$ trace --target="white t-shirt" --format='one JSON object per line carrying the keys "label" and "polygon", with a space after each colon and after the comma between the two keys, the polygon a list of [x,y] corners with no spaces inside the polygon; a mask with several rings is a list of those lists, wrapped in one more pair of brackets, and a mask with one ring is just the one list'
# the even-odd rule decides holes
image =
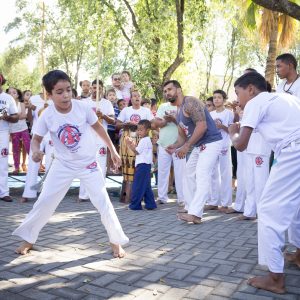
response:
{"label": "white t-shirt", "polygon": [[[26,119],[21,119],[23,120],[20,120],[16,123],[9,123],[9,129],[10,133],[15,133],[24,131],[29,128],[28,127],[26,121]],[[22,110],[21,109],[21,104],[19,101],[17,106],[18,112],[18,114],[20,114]]]}
{"label": "white t-shirt", "polygon": [[250,137],[246,151],[246,152],[250,154],[254,154],[261,155],[270,156],[271,152],[271,149],[269,145],[263,138],[259,132],[258,133],[256,129],[254,129]]}
{"label": "white t-shirt", "polygon": [[125,107],[120,113],[117,119],[123,122],[128,122],[130,121],[136,124],[138,124],[140,120],[146,119],[151,121],[154,117],[150,110],[151,109],[149,109],[145,107],[141,107],[138,109],[133,109],[133,107],[132,106],[128,107]]}
{"label": "white t-shirt", "polygon": [[40,136],[45,136],[49,130],[53,142],[56,155],[56,157],[62,164],[71,169],[81,169],[83,168],[92,169],[96,167],[95,163],[96,159],[96,143],[91,125],[95,124],[98,120],[96,115],[89,105],[83,102],[72,99],[72,108],[70,112],[66,114],[63,114],[57,111],[54,105],[49,106],[42,114],[37,123],[36,134]]}
{"label": "white t-shirt", "polygon": [[140,140],[137,147],[136,146],[136,151],[139,153],[136,155],[135,166],[142,163],[148,164],[152,164],[153,158],[153,148],[152,143],[150,137],[145,137],[141,139]]}
{"label": "white t-shirt", "polygon": [[[214,111],[210,112],[211,116],[214,121],[218,121],[225,126],[228,127],[232,124],[233,124],[234,116],[233,112],[232,111],[228,109],[225,109],[221,112]],[[224,130],[223,129],[219,129],[220,133],[221,132],[223,144],[223,148],[227,148],[230,146],[231,142],[229,134]]]}
{"label": "white t-shirt", "polygon": [[289,84],[285,83],[288,81],[286,79],[282,80],[278,86],[277,85],[276,92],[279,93],[287,93],[295,96],[299,98],[300,98],[300,76],[299,76],[296,81]]}
{"label": "white t-shirt", "polygon": [[[98,103],[98,107],[97,106],[97,102],[91,99],[91,98],[87,98],[85,99],[79,100],[88,103],[94,112],[98,109],[104,114],[110,116],[114,117],[114,110],[113,106],[110,101],[104,98],[101,99]],[[107,130],[107,126],[108,124],[103,118],[103,120],[102,124],[105,129],[106,130]]]}
{"label": "white t-shirt", "polygon": [[[16,104],[14,99],[13,98],[13,97],[6,93],[2,92],[1,94],[0,92],[0,113],[3,109],[4,110],[6,111],[8,115],[17,114],[18,112]],[[0,120],[0,131],[9,131],[9,125],[11,123],[4,120]]]}
{"label": "white t-shirt", "polygon": [[300,103],[299,99],[286,93],[272,93],[262,92],[247,103],[244,110],[243,118],[241,122],[241,126],[255,128],[261,134],[263,138],[270,146],[275,153],[275,157],[277,157],[282,149],[287,146],[292,142],[300,138]]}
{"label": "white t-shirt", "polygon": [[39,117],[39,112],[44,108],[45,100],[42,99],[40,95],[35,95],[30,97],[30,102],[37,108],[33,111],[32,112],[32,126],[31,133],[33,134],[35,133],[37,121]]}

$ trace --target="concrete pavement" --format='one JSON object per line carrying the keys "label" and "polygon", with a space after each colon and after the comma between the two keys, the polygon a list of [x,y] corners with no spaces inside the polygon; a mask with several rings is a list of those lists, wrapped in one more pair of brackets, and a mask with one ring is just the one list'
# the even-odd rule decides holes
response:
{"label": "concrete pavement", "polygon": [[[125,248],[127,254],[124,259],[112,259],[107,236],[98,214],[90,202],[75,203],[79,189],[73,189],[65,198],[50,221],[43,229],[33,251],[28,256],[17,256],[14,251],[21,241],[10,235],[32,207],[33,202],[22,204],[17,201],[10,203],[0,202],[0,299],[50,299],[106,299],[139,300],[208,299],[212,300],[233,299],[245,300],[250,299],[261,300],[282,299],[295,300],[300,299],[300,270],[294,266],[288,265],[285,270],[286,274],[287,294],[279,295],[253,288],[246,284],[247,279],[254,275],[261,275],[265,273],[265,269],[257,265],[257,221],[237,221],[237,215],[225,215],[214,211],[206,214],[202,225],[190,225],[176,219],[177,203],[164,204],[154,211],[129,211],[112,194],[112,201],[125,232],[130,237],[130,242]],[[19,200],[20,192],[16,190],[12,195]]]}

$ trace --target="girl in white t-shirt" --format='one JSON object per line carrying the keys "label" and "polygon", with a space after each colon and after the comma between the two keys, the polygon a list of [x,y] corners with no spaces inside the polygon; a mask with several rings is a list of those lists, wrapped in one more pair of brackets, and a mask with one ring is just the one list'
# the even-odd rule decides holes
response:
{"label": "girl in white t-shirt", "polygon": [[8,90],[8,92],[15,100],[18,111],[19,121],[16,123],[10,123],[10,131],[11,135],[12,145],[14,164],[14,169],[13,174],[18,174],[20,171],[20,158],[22,143],[20,147],[21,140],[26,150],[26,153],[29,154],[30,146],[30,137],[26,120],[27,115],[26,112],[25,105],[22,101],[22,94],[20,90],[10,87]]}

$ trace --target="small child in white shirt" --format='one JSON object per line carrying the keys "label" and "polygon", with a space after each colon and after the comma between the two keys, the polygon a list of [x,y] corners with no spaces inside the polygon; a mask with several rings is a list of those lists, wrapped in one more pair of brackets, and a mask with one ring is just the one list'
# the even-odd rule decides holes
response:
{"label": "small child in white shirt", "polygon": [[157,208],[155,201],[153,192],[151,186],[151,168],[153,156],[152,144],[151,140],[149,136],[149,132],[151,128],[151,122],[148,120],[140,120],[137,126],[137,134],[141,138],[137,146],[131,138],[127,137],[126,140],[127,146],[136,153],[135,170],[132,188],[131,202],[128,209],[135,210],[142,210],[141,202],[144,197],[145,207],[148,211]]}

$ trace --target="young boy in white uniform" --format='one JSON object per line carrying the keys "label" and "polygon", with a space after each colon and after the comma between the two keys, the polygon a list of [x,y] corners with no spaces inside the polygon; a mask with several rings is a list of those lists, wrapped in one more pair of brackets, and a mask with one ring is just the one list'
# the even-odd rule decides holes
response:
{"label": "young boy in white uniform", "polygon": [[244,151],[247,147],[253,129],[257,130],[271,147],[275,154],[275,160],[261,197],[258,202],[258,249],[259,263],[268,266],[269,272],[267,276],[255,277],[248,281],[249,285],[277,293],[285,293],[285,287],[283,270],[284,266],[284,259],[282,251],[285,240],[285,232],[289,230],[289,241],[297,247],[297,252],[289,258],[300,267],[300,146],[300,103],[298,98],[287,94],[279,93],[275,94],[267,93],[267,85],[263,75],[253,72],[241,76],[235,83],[235,88],[239,103],[244,112],[241,126],[237,123],[230,126],[229,131],[233,144],[237,150]]}
{"label": "young boy in white uniform", "polygon": [[12,96],[8,95],[9,94],[3,92],[2,86],[6,81],[2,74],[0,74],[0,200],[7,202],[13,202],[12,198],[9,196],[8,179],[8,159],[9,149],[9,123],[16,123],[18,120],[18,112],[15,101]]}
{"label": "young boy in white uniform", "polygon": [[79,178],[84,184],[90,196],[91,201],[101,215],[101,220],[107,231],[113,252],[114,257],[123,257],[125,253],[121,246],[127,243],[128,239],[124,233],[108,196],[105,186],[104,179],[96,161],[96,146],[92,130],[92,127],[104,141],[110,149],[114,163],[118,166],[120,163],[120,159],[107,134],[102,125],[98,122],[98,118],[88,105],[80,101],[72,99],[72,91],[68,75],[57,69],[46,74],[43,78],[43,83],[47,92],[51,97],[55,104],[48,107],[39,119],[37,129],[32,141],[32,159],[37,162],[41,160],[43,154],[40,150],[40,144],[45,134],[49,131],[53,141],[55,149],[56,157],[44,183],[44,187],[37,201],[23,222],[12,234],[22,237],[25,241],[15,252],[25,254],[32,248],[38,237],[39,232],[48,221],[63,198],[68,190],[74,178]]}
{"label": "young boy in white uniform", "polygon": [[222,136],[222,148],[212,175],[211,199],[207,204],[206,209],[217,209],[219,204],[221,205],[218,211],[225,212],[232,202],[232,174],[231,153],[230,149],[231,143],[228,132],[228,127],[233,123],[234,115],[232,111],[225,108],[225,102],[227,98],[227,94],[222,90],[217,90],[213,92],[213,102],[215,110],[210,112],[211,116],[220,132]]}

